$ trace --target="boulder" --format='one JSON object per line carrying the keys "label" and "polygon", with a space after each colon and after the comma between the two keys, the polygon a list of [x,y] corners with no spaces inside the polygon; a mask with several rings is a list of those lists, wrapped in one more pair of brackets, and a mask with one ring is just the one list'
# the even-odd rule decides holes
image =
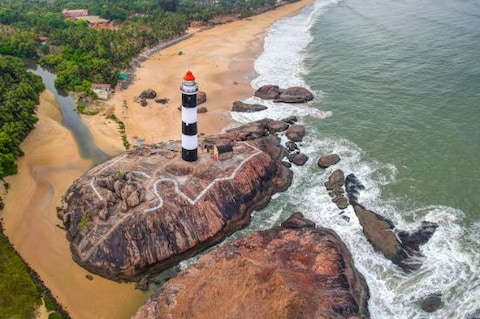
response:
{"label": "boulder", "polygon": [[223,161],[214,161],[207,152],[200,152],[197,162],[186,162],[181,159],[181,145],[179,141],[171,141],[132,149],[90,170],[72,184],[62,198],[62,206],[58,210],[66,229],[73,259],[90,272],[115,280],[137,281],[155,274],[219,242],[236,230],[249,224],[251,211],[265,207],[273,194],[288,189],[292,179],[292,172],[281,163],[279,159],[284,150],[279,137],[269,134],[264,121],[260,121],[211,138],[211,142],[230,141],[233,146],[233,158]]}
{"label": "boulder", "polygon": [[302,153],[294,153],[290,155],[289,154],[288,158],[290,162],[298,166],[302,166],[308,161],[308,157],[306,154]]}
{"label": "boulder", "polygon": [[250,104],[239,101],[234,101],[232,107],[232,111],[237,112],[244,112],[248,113],[261,111],[267,109],[267,107],[263,105],[259,104]]}
{"label": "boulder", "polygon": [[286,135],[288,139],[294,142],[300,142],[302,141],[304,136],[305,136],[305,127],[302,125],[295,124],[289,126],[286,132]]}
{"label": "boulder", "polygon": [[348,205],[348,201],[344,194],[345,193],[344,188],[345,179],[343,170],[336,170],[329,176],[329,180],[326,182],[324,184],[329,194],[332,198],[332,201],[336,204],[339,209],[345,209]]}
{"label": "boulder", "polygon": [[298,120],[299,119],[295,116],[290,116],[282,120],[283,121],[291,125],[295,124]]}
{"label": "boulder", "polygon": [[264,85],[255,91],[254,96],[258,97],[262,99],[270,100],[274,100],[279,98],[282,91],[277,85]]}
{"label": "boulder", "polygon": [[420,251],[420,246],[426,243],[431,237],[438,226],[436,223],[423,221],[418,229],[411,231],[396,230],[394,224],[386,218],[380,215],[366,209],[358,203],[352,203],[355,213],[359,221],[363,228],[363,231],[367,239],[375,249],[383,253],[385,257],[389,259],[403,270],[409,272],[417,270],[421,267],[423,256]]}
{"label": "boulder", "polygon": [[197,94],[197,105],[199,105],[205,103],[207,101],[207,97],[205,92],[203,91],[199,91]]}
{"label": "boulder", "polygon": [[303,214],[299,212],[294,212],[288,219],[281,223],[281,226],[287,228],[299,228],[308,227],[315,228],[315,225],[316,226],[314,222],[305,218],[304,218]]}
{"label": "boulder", "polygon": [[324,155],[320,157],[317,163],[319,167],[324,169],[329,167],[339,162],[340,161],[340,157],[336,154],[330,154],[328,155]]}
{"label": "boulder", "polygon": [[329,177],[328,181],[326,182],[325,183],[326,189],[330,191],[335,189],[339,187],[343,187],[345,180],[344,173],[342,170],[338,169],[333,172],[332,173]]}
{"label": "boulder", "polygon": [[197,107],[197,112],[198,114],[207,113],[208,111],[208,109],[204,106],[199,106],[201,107]]}
{"label": "boulder", "polygon": [[279,120],[275,120],[268,123],[267,128],[270,133],[276,133],[285,131],[289,126],[289,124],[283,121]]}
{"label": "boulder", "polygon": [[157,95],[156,91],[152,89],[148,89],[143,91],[142,92],[139,97],[141,99],[155,99]]}
{"label": "boulder", "polygon": [[158,98],[154,100],[156,103],[163,104],[167,104],[169,101],[169,99],[167,98]]}
{"label": "boulder", "polygon": [[389,260],[394,260],[401,251],[401,246],[393,231],[394,226],[392,222],[382,216],[364,208],[364,207],[358,204],[353,204],[355,213],[362,227],[367,240],[371,243],[375,250],[382,252]]}
{"label": "boulder", "polygon": [[443,306],[442,296],[440,293],[436,293],[428,296],[424,298],[421,302],[421,309],[429,313],[435,312]]}
{"label": "boulder", "polygon": [[299,150],[299,149],[296,143],[292,141],[287,141],[285,144],[286,148],[291,152],[293,152],[297,150]]}
{"label": "boulder", "polygon": [[[350,252],[333,230],[312,227],[312,221],[303,220],[301,213],[284,223],[291,227],[276,227],[271,229],[252,233],[243,238],[228,243],[206,254],[166,283],[139,308],[133,318],[140,319],[160,318],[191,319],[216,318],[280,318],[293,319],[370,318],[368,307],[369,291],[365,278],[355,267]],[[293,223],[292,219],[297,219],[299,223]]]}
{"label": "boulder", "polygon": [[301,87],[291,87],[284,90],[280,93],[279,97],[274,100],[274,102],[295,103],[304,103],[310,101],[314,98],[313,94],[308,89]]}

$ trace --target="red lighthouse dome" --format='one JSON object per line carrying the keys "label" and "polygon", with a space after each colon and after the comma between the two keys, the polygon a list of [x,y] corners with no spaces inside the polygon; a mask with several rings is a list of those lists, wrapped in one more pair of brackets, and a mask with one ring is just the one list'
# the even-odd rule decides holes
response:
{"label": "red lighthouse dome", "polygon": [[187,72],[184,77],[184,80],[187,81],[194,81],[195,79],[195,78],[192,72],[191,71],[187,71]]}

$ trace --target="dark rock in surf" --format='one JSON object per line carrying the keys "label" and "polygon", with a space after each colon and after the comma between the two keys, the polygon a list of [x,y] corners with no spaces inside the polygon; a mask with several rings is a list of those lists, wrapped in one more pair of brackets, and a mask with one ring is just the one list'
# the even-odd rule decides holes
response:
{"label": "dark rock in surf", "polygon": [[341,170],[335,170],[329,177],[329,181],[325,182],[325,186],[329,194],[332,198],[332,201],[336,204],[339,209],[344,209],[348,206],[348,202],[344,194],[344,185],[345,181],[344,172]]}
{"label": "dark rock in surf", "polygon": [[299,228],[308,227],[315,228],[315,225],[316,226],[314,222],[305,218],[304,218],[303,214],[299,212],[294,212],[288,219],[281,223],[281,226],[287,228]]}
{"label": "dark rock in surf", "polygon": [[471,313],[466,316],[466,319],[480,319],[480,308]]}
{"label": "dark rock in surf", "polygon": [[289,140],[295,142],[301,142],[303,138],[305,135],[305,128],[303,125],[293,124],[295,125],[290,125],[286,131],[286,135]]}
{"label": "dark rock in surf", "polygon": [[277,85],[264,85],[255,91],[254,96],[267,100],[274,100],[279,98],[282,91]]}
{"label": "dark rock in surf", "polygon": [[346,176],[345,181],[345,187],[346,191],[350,204],[357,203],[360,190],[364,190],[366,188],[365,187],[356,176],[353,173]]}
{"label": "dark rock in surf", "polygon": [[426,312],[431,313],[436,311],[442,307],[443,307],[442,295],[440,293],[436,293],[428,296],[421,301],[421,309],[425,311]]}
{"label": "dark rock in surf", "polygon": [[274,99],[274,102],[295,103],[305,103],[309,101],[313,100],[314,97],[312,93],[307,89],[303,87],[291,87],[286,89],[281,92],[278,98]]}
{"label": "dark rock in surf", "polygon": [[275,133],[282,132],[288,129],[289,125],[289,124],[284,121],[279,120],[275,120],[269,123],[268,123],[267,127],[270,133]]}
{"label": "dark rock in surf", "polygon": [[295,116],[290,116],[282,120],[283,121],[291,125],[295,124],[298,120],[299,119]]}
{"label": "dark rock in surf", "polygon": [[287,141],[285,144],[286,148],[291,152],[298,150],[299,150],[299,149],[296,143],[292,141]]}
{"label": "dark rock in surf", "polygon": [[292,163],[298,166],[302,166],[308,161],[308,157],[306,154],[302,153],[293,153],[287,157],[291,163]]}
{"label": "dark rock in surf", "polygon": [[428,242],[438,226],[436,223],[424,221],[417,230],[409,231],[396,230],[394,224],[386,218],[380,215],[366,209],[361,205],[357,203],[351,203],[362,227],[365,235],[367,239],[375,249],[383,253],[385,257],[389,259],[395,264],[407,272],[417,270],[421,267],[423,256],[420,251],[420,246]]}
{"label": "dark rock in surf", "polygon": [[261,111],[267,109],[267,107],[263,105],[259,104],[249,104],[244,102],[238,101],[234,101],[232,107],[232,111],[235,112],[242,112],[249,113]]}
{"label": "dark rock in surf", "polygon": [[317,163],[319,167],[324,169],[329,167],[339,162],[340,161],[340,157],[336,154],[330,154],[328,155],[324,155],[320,157]]}
{"label": "dark rock in surf", "polygon": [[376,213],[366,209],[362,206],[356,203],[352,204],[356,215],[363,229],[363,231],[367,239],[375,249],[383,253],[386,258],[393,260],[397,257],[401,250],[400,242],[397,239],[393,230],[395,225],[391,221]]}

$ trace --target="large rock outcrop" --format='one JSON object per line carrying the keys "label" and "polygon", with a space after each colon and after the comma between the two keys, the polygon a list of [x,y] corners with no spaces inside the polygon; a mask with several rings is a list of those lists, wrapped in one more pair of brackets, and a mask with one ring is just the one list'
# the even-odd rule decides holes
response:
{"label": "large rock outcrop", "polygon": [[312,93],[307,89],[302,87],[291,87],[286,89],[282,92],[281,93],[278,98],[274,100],[274,102],[295,103],[304,103],[313,100],[314,97]]}
{"label": "large rock outcrop", "polygon": [[[396,228],[392,221],[374,212],[367,209],[358,202],[359,192],[366,188],[354,174],[350,174],[345,178],[342,170],[336,170],[330,175],[329,179],[325,184],[326,188],[339,208],[344,209],[351,204],[367,239],[375,250],[380,251],[387,258],[407,272],[413,271],[419,269],[423,262],[423,256],[420,250],[420,246],[425,244],[432,236],[439,224],[423,220],[417,229],[407,231]],[[344,196],[344,185],[348,199]]]}
{"label": "large rock outcrop", "polygon": [[339,209],[345,209],[348,205],[348,201],[344,194],[344,189],[345,179],[343,170],[337,169],[329,176],[329,180],[326,182],[324,184],[329,194],[332,198],[332,201],[336,204]]}
{"label": "large rock outcrop", "polygon": [[235,112],[244,112],[248,113],[261,111],[267,109],[267,107],[263,105],[259,104],[251,104],[240,101],[234,101],[232,105],[232,111]]}
{"label": "large rock outcrop", "polygon": [[227,141],[233,145],[233,158],[223,161],[214,161],[206,151],[199,150],[199,159],[195,162],[186,162],[181,159],[180,142],[168,142],[130,150],[94,168],[73,183],[64,196],[62,206],[58,209],[59,215],[64,221],[74,260],[88,270],[111,279],[135,281],[171,266],[222,240],[231,233],[247,225],[252,211],[264,207],[274,193],[285,190],[291,184],[292,172],[279,161],[283,148],[278,137],[268,134],[265,122],[259,122],[210,139],[212,143],[223,143]]}
{"label": "large rock outcrop", "polygon": [[313,93],[307,89],[302,87],[290,87],[286,89],[282,89],[276,85],[264,85],[256,90],[254,94],[257,97],[268,100],[273,100],[274,102],[295,103],[304,103],[310,101],[314,98]]}
{"label": "large rock outcrop", "polygon": [[419,227],[415,230],[410,231],[398,230],[392,222],[386,218],[376,213],[366,209],[361,204],[352,203],[356,215],[363,229],[365,236],[375,249],[383,253],[383,255],[406,272],[414,271],[420,268],[423,263],[423,256],[420,250],[420,246],[428,242],[438,226],[436,223],[423,221]]}
{"label": "large rock outcrop", "polygon": [[344,244],[332,230],[321,228],[314,228],[315,224],[296,215],[292,220],[283,223],[281,227],[253,233],[243,238],[229,243],[208,253],[168,282],[139,309],[134,318],[148,319],[159,318],[192,319],[215,318],[284,318],[301,319],[369,318],[368,304],[369,290],[363,275],[356,270],[350,253]]}

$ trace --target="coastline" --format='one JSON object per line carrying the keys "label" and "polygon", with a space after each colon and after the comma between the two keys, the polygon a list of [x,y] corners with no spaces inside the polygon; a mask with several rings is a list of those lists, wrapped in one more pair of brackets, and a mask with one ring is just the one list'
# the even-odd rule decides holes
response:
{"label": "coastline", "polygon": [[[25,154],[18,162],[19,174],[6,179],[11,186],[9,193],[4,196],[5,208],[1,215],[4,220],[5,232],[16,249],[31,267],[37,271],[46,285],[73,318],[124,318],[133,314],[148,296],[134,288],[134,284],[116,283],[94,275],[92,282],[84,277],[89,273],[73,262],[64,231],[55,225],[61,224],[55,213],[62,196],[75,179],[91,168],[93,164],[89,161],[81,158],[71,134],[61,123],[58,107],[49,91],[42,94],[38,113],[39,121],[35,128],[22,145]],[[233,100],[241,100],[254,94],[250,82],[254,74],[253,63],[263,49],[263,40],[267,29],[277,20],[294,14],[307,5],[313,4],[315,0],[302,0],[250,18],[236,21],[196,33],[191,37],[149,57],[136,72],[136,79],[126,90],[118,91],[105,105],[105,109],[124,123],[127,136],[131,145],[135,145],[135,136],[143,138],[147,144],[168,140],[179,140],[181,135],[180,95],[179,86],[186,71],[191,70],[196,76],[199,89],[207,93],[207,102],[201,105],[207,108],[209,112],[198,115],[199,133],[207,135],[219,133],[231,121],[229,114]],[[94,116],[83,116],[98,146],[107,153],[113,156],[120,154],[124,149],[117,123],[105,118],[104,111]],[[157,91],[157,97],[169,99],[169,103],[165,105],[150,101],[145,108],[132,100],[148,87]],[[127,111],[122,106],[123,100],[127,101]]]}

